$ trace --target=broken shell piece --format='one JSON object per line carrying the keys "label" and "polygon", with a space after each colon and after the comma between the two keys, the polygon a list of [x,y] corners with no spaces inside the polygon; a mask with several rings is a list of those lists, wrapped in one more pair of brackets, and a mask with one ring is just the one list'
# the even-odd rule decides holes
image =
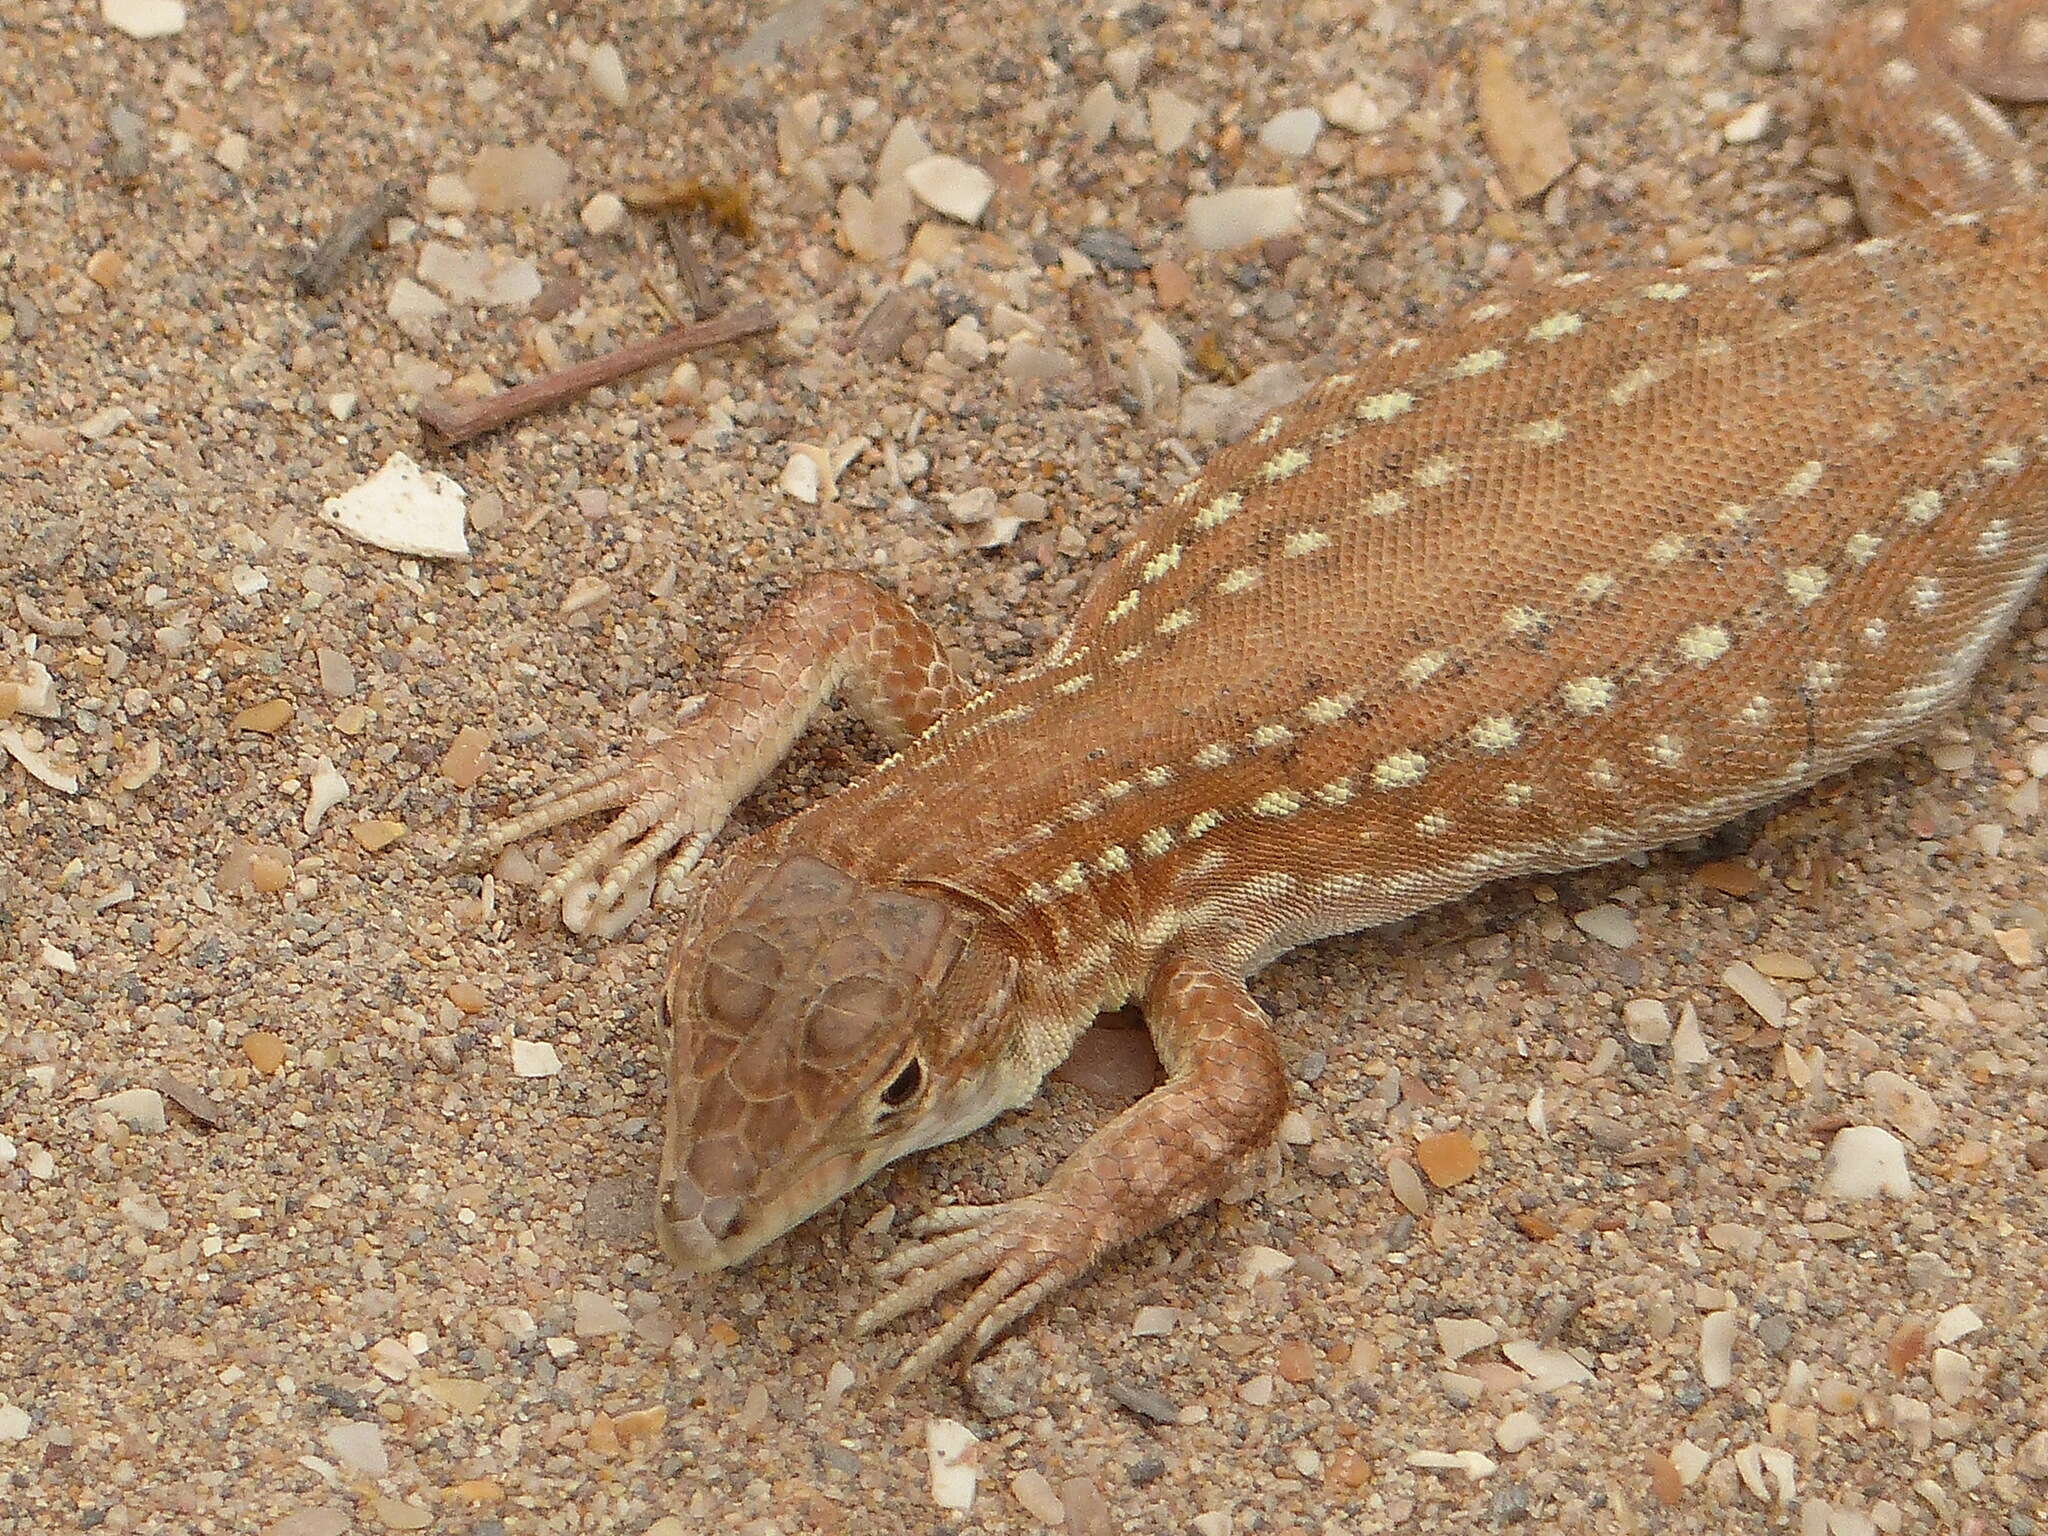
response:
{"label": "broken shell piece", "polygon": [[354,538],[391,551],[436,558],[461,558],[470,554],[464,527],[465,489],[447,475],[423,469],[404,452],[394,453],[374,476],[350,490],[322,503],[322,517]]}
{"label": "broken shell piece", "polygon": [[73,766],[44,751],[39,734],[33,739],[14,729],[0,730],[0,751],[13,757],[32,776],[49,787],[66,794],[76,794],[81,784]]}

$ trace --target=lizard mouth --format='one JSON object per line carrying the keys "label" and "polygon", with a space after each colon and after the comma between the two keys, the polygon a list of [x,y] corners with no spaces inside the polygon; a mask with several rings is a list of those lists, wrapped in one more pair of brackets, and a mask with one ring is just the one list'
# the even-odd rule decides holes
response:
{"label": "lizard mouth", "polygon": [[678,1172],[664,1181],[656,1221],[657,1239],[668,1258],[681,1268],[703,1274],[739,1264],[856,1183],[857,1159],[841,1155],[823,1161],[771,1199],[746,1199],[736,1195],[708,1196],[688,1172]]}

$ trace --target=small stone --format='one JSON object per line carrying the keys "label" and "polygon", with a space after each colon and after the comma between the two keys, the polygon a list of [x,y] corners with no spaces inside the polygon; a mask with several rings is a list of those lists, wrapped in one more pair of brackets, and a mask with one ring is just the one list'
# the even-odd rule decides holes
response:
{"label": "small stone", "polygon": [[965,224],[975,224],[981,217],[995,193],[995,181],[978,166],[952,156],[932,155],[907,167],[902,178],[918,200],[940,213]]}
{"label": "small stone", "polygon": [[1134,1337],[1162,1337],[1171,1333],[1179,1323],[1180,1313],[1176,1308],[1159,1305],[1151,1305],[1140,1308],[1133,1318],[1131,1331]]}
{"label": "small stone", "polygon": [[488,212],[505,212],[546,206],[560,199],[567,189],[571,173],[567,161],[543,143],[517,146],[488,146],[475,154],[464,179],[476,196],[479,209]]}
{"label": "small stone", "polygon": [[585,62],[585,70],[592,89],[598,97],[615,108],[624,109],[630,104],[629,84],[620,51],[613,43],[605,42],[592,47]]}
{"label": "small stone", "polygon": [[285,1043],[281,1037],[271,1031],[255,1030],[243,1036],[240,1043],[243,1051],[254,1068],[263,1075],[274,1075],[283,1067],[286,1052]]}
{"label": "small stone", "polygon": [[460,175],[448,172],[438,172],[429,176],[424,188],[423,199],[426,206],[435,212],[460,216],[475,212],[478,205],[477,195]]}
{"label": "small stone", "polygon": [[402,326],[424,326],[444,318],[449,310],[448,304],[437,294],[410,278],[402,276],[395,280],[386,301],[387,316]]}
{"label": "small stone", "polygon": [[1263,1245],[1249,1245],[1243,1252],[1240,1261],[1240,1279],[1247,1284],[1284,1274],[1295,1267],[1297,1261],[1285,1252]]}
{"label": "small stone", "polygon": [[1667,1008],[1660,1000],[1639,998],[1630,1000],[1623,1008],[1623,1020],[1628,1037],[1636,1043],[1660,1048],[1671,1040],[1672,1028]]}
{"label": "small stone", "polygon": [[1638,932],[1631,916],[1625,909],[1610,903],[1596,906],[1573,915],[1574,924],[1589,936],[1618,950],[1628,950],[1638,942]]}
{"label": "small stone", "polygon": [[630,1327],[630,1319],[605,1294],[588,1290],[578,1290],[573,1297],[573,1330],[579,1338],[605,1337],[626,1332]]}
{"label": "small stone", "polygon": [[1390,1188],[1398,1202],[1415,1217],[1425,1217],[1428,1213],[1428,1199],[1426,1187],[1412,1164],[1403,1159],[1396,1158],[1388,1164],[1388,1177]]}
{"label": "small stone", "polygon": [[[328,811],[346,799],[351,787],[327,757],[317,758],[308,781],[308,803],[302,819],[303,829],[309,834],[317,830]],[[338,718],[335,727],[350,734]]]}
{"label": "small stone", "polygon": [[367,852],[378,852],[403,838],[407,830],[405,823],[389,818],[370,818],[355,823],[349,829],[350,837]]}
{"label": "small stone", "polygon": [[1406,87],[1394,81],[1354,79],[1339,87],[1321,101],[1322,114],[1329,123],[1347,132],[1363,136],[1377,134],[1389,127],[1409,109],[1412,98]]}
{"label": "small stone", "polygon": [[1569,170],[1576,158],[1564,118],[1553,105],[1534,96],[1515,75],[1508,53],[1496,45],[1482,51],[1475,79],[1475,104],[1482,136],[1499,169],[1511,199],[1520,203],[1537,197]]}
{"label": "small stone", "polygon": [[1057,1527],[1065,1523],[1066,1511],[1049,1479],[1035,1469],[1025,1468],[1013,1476],[1011,1483],[1012,1495],[1026,1512],[1041,1524],[1050,1527]]}
{"label": "small stone", "polygon": [[1930,1340],[1939,1345],[1951,1344],[1984,1328],[1983,1319],[1974,1308],[1966,1304],[1960,1304],[1946,1310],[1939,1315],[1929,1333]]}
{"label": "small stone", "polygon": [[1217,193],[1190,197],[1183,212],[1189,237],[1200,250],[1225,250],[1297,233],[1303,228],[1304,211],[1301,193],[1292,186],[1237,186]]}
{"label": "small stone", "polygon": [[490,1386],[485,1382],[462,1378],[436,1377],[420,1377],[416,1383],[421,1390],[453,1411],[465,1414],[475,1414],[490,1396]]}
{"label": "small stone", "polygon": [[1959,1404],[1969,1392],[1972,1382],[1972,1371],[1967,1358],[1959,1352],[1946,1348],[1936,1348],[1933,1353],[1930,1368],[1930,1380],[1938,1396],[1949,1405]]}
{"label": "small stone", "polygon": [[793,449],[778,481],[778,486],[784,494],[806,505],[815,505],[819,500],[823,477],[816,457]]}
{"label": "small stone", "polygon": [[557,1075],[562,1069],[562,1063],[555,1047],[549,1042],[515,1038],[511,1041],[511,1055],[514,1074],[523,1078],[539,1078]]}
{"label": "small stone", "polygon": [[323,1433],[323,1440],[330,1452],[345,1466],[370,1478],[382,1478],[389,1472],[389,1458],[383,1443],[381,1427],[372,1421],[346,1420],[328,1426]]}
{"label": "small stone", "polygon": [[235,175],[240,175],[247,166],[251,151],[251,143],[247,135],[239,132],[229,132],[223,136],[214,149],[213,158],[222,168]]}
{"label": "small stone", "polygon": [[1568,1385],[1591,1382],[1594,1378],[1590,1369],[1567,1350],[1539,1345],[1533,1341],[1517,1340],[1501,1345],[1502,1353],[1507,1360],[1531,1378],[1531,1390],[1541,1393],[1554,1392]]}
{"label": "small stone", "polygon": [[111,1094],[95,1101],[95,1109],[111,1116],[138,1132],[156,1134],[165,1131],[168,1125],[163,1094],[154,1089],[138,1087]]}
{"label": "small stone", "polygon": [[1709,1314],[1702,1320],[1699,1353],[1702,1381],[1708,1388],[1717,1390],[1728,1386],[1733,1378],[1732,1354],[1737,1328],[1737,1314],[1731,1310],[1719,1310]]}
{"label": "small stone", "polygon": [[1731,861],[1714,861],[1698,866],[1693,872],[1693,878],[1701,885],[1731,896],[1748,897],[1761,888],[1761,879],[1755,870],[1746,865]]}
{"label": "small stone", "polygon": [[1764,100],[1752,103],[1730,118],[1721,131],[1725,142],[1731,145],[1744,145],[1757,142],[1768,132],[1772,114],[1770,104]]}
{"label": "small stone", "polygon": [[1924,1088],[1901,1074],[1887,1070],[1871,1072],[1863,1079],[1862,1088],[1882,1119],[1915,1143],[1925,1141],[1939,1128],[1941,1117],[1933,1096]]}
{"label": "small stone", "polygon": [[1782,1027],[1787,1016],[1787,1005],[1783,994],[1756,968],[1747,962],[1736,961],[1723,970],[1721,980],[1733,991],[1766,1023],[1774,1027]]}
{"label": "small stone", "polygon": [[[534,262],[508,253],[460,246],[441,240],[428,240],[422,247],[415,267],[418,278],[451,301],[490,307],[523,309],[531,305],[544,286]],[[623,219],[623,203],[618,214]]]}
{"label": "small stone", "polygon": [[1675,1071],[1706,1066],[1713,1059],[1699,1024],[1696,1010],[1689,1003],[1681,1008],[1679,1022],[1672,1036],[1672,1064]]}
{"label": "small stone", "polygon": [[1151,137],[1155,150],[1162,155],[1173,153],[1186,145],[1203,115],[1200,109],[1174,91],[1164,88],[1155,88],[1148,92],[1147,101]]}
{"label": "small stone", "polygon": [[28,1413],[19,1406],[11,1404],[0,1404],[0,1443],[21,1441],[31,1433],[32,1422]]}
{"label": "small stone", "polygon": [[133,39],[146,41],[178,34],[186,26],[187,12],[183,0],[101,0],[101,15],[106,24]]}
{"label": "small stone", "polygon": [[602,192],[592,197],[581,210],[580,221],[588,233],[595,237],[604,237],[615,233],[625,225],[627,213],[623,200],[612,192]]}
{"label": "small stone", "polygon": [[459,790],[469,790],[481,779],[486,763],[485,755],[491,740],[488,733],[475,726],[465,726],[458,731],[441,759],[439,772]]}
{"label": "small stone", "polygon": [[1489,1324],[1479,1319],[1451,1317],[1439,1317],[1434,1324],[1440,1347],[1446,1359],[1455,1362],[1476,1351],[1490,1347],[1498,1341],[1498,1331]]}
{"label": "small stone", "polygon": [[466,493],[461,485],[444,473],[424,470],[404,452],[393,453],[376,474],[345,493],[324,500],[321,511],[323,519],[353,537],[386,550],[435,558],[462,558],[470,553],[463,524]]}
{"label": "small stone", "polygon": [[433,1514],[423,1506],[380,1495],[371,1500],[371,1508],[382,1525],[389,1530],[410,1532],[427,1529],[433,1521]]}
{"label": "small stone", "polygon": [[1283,111],[1270,118],[1260,130],[1259,141],[1263,147],[1275,153],[1290,157],[1302,157],[1312,151],[1324,125],[1323,115],[1313,107],[1300,107]]}
{"label": "small stone", "polygon": [[1863,1200],[1882,1195],[1901,1199],[1910,1197],[1914,1189],[1903,1144],[1887,1130],[1876,1126],[1849,1126],[1838,1132],[1830,1146],[1822,1188],[1826,1194],[1849,1200]]}
{"label": "small stone", "polygon": [[2020,1475],[2033,1479],[2048,1480],[2048,1428],[2034,1434],[2022,1444],[2015,1458],[2015,1469]]}
{"label": "small stone", "polygon": [[933,152],[916,119],[905,116],[895,120],[885,138],[876,160],[873,177],[874,185],[878,188],[888,183],[901,181],[909,167],[931,157]]}
{"label": "small stone", "polygon": [[1544,1425],[1534,1414],[1524,1410],[1518,1410],[1501,1419],[1495,1426],[1494,1435],[1496,1443],[1504,1453],[1513,1454],[1527,1447],[1544,1434]]}
{"label": "small stone", "polygon": [[121,1197],[117,1202],[117,1211],[124,1220],[142,1232],[157,1234],[167,1231],[171,1225],[170,1215],[159,1199],[151,1195],[130,1195]]}
{"label": "small stone", "polygon": [[274,698],[240,710],[232,723],[233,729],[268,735],[281,730],[294,714],[294,707],[290,699]]}
{"label": "small stone", "polygon": [[1415,1160],[1434,1186],[1440,1189],[1447,1188],[1473,1177],[1480,1167],[1480,1151],[1470,1136],[1462,1131],[1451,1131],[1421,1138],[1415,1146]]}
{"label": "small stone", "polygon": [[336,1506],[324,1505],[299,1509],[264,1527],[262,1536],[346,1536],[354,1523],[348,1510]]}
{"label": "small stone", "polygon": [[973,1452],[979,1441],[966,1425],[952,1419],[934,1418],[927,1421],[925,1436],[932,1501],[940,1508],[963,1512],[971,1508],[975,1497],[978,1474]]}
{"label": "small stone", "polygon": [[77,430],[80,437],[89,442],[101,442],[135,419],[129,407],[115,405],[104,407],[78,423]]}

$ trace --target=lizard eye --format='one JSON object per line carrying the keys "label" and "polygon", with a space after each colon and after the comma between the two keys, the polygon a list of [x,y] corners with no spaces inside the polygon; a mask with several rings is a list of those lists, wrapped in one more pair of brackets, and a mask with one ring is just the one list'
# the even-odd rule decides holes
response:
{"label": "lizard eye", "polygon": [[917,1096],[923,1081],[923,1072],[920,1061],[913,1056],[881,1093],[881,1104],[891,1110],[902,1108]]}

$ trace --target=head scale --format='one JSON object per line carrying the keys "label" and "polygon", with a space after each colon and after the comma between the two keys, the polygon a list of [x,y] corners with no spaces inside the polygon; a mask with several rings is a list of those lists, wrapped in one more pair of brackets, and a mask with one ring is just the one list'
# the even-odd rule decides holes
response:
{"label": "head scale", "polygon": [[1017,969],[994,929],[953,903],[914,891],[863,882],[811,854],[740,848],[706,886],[672,963],[663,997],[672,1030],[666,1138],[660,1178],[660,1236],[672,1259],[700,1271],[737,1263],[898,1156],[962,1134],[1008,1105],[983,1076],[955,1070],[966,1050],[985,1050],[1011,999]]}

